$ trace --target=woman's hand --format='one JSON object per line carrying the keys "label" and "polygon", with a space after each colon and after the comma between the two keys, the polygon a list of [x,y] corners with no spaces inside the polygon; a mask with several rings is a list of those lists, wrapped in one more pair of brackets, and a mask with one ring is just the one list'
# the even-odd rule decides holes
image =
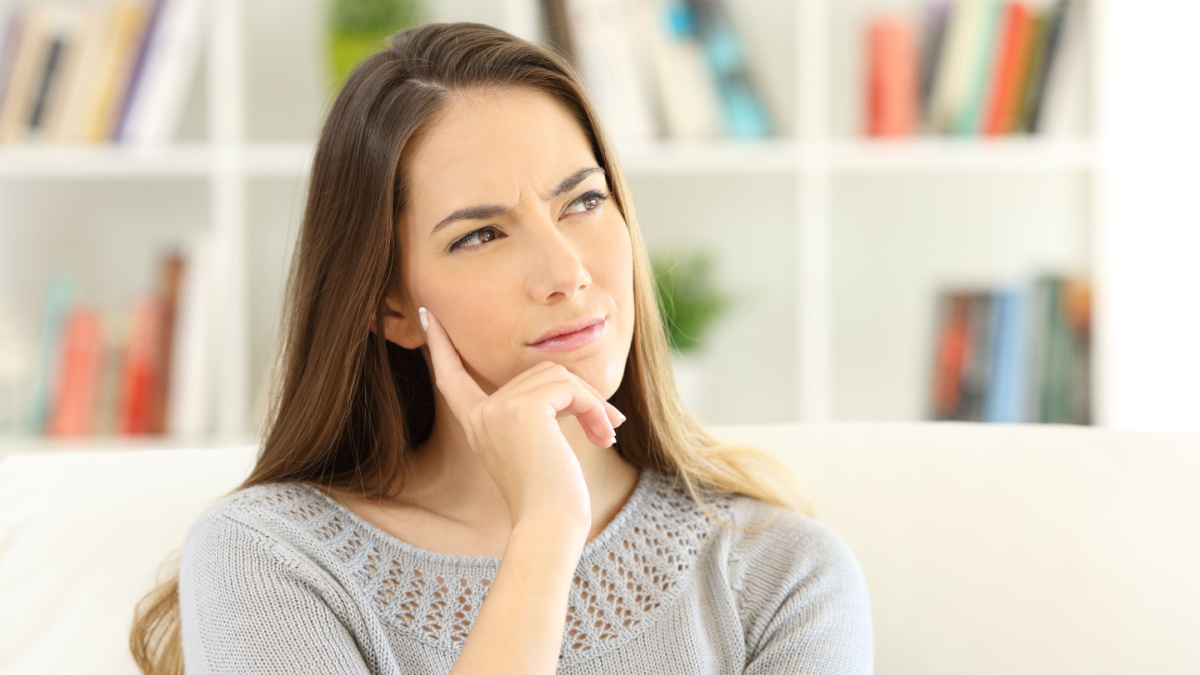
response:
{"label": "woman's hand", "polygon": [[615,430],[626,418],[594,388],[562,365],[546,360],[515,376],[492,394],[487,396],[462,365],[459,355],[443,326],[425,307],[421,310],[437,386],[463,429],[471,447],[478,454],[509,507],[514,528],[519,522],[564,522],[583,528],[584,536],[591,527],[590,499],[578,459],[559,428],[558,417],[575,415],[592,444],[609,448],[615,440]]}

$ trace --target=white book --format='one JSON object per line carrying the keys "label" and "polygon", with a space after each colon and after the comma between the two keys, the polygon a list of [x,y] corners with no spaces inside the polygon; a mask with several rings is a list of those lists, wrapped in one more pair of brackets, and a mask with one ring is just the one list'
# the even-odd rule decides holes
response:
{"label": "white book", "polygon": [[647,0],[634,4],[635,36],[648,46],[656,79],[655,100],[660,111],[665,135],[675,140],[692,141],[714,139],[722,134],[721,104],[716,82],[697,38],[681,33],[671,25],[668,2],[664,0]]}
{"label": "white book", "polygon": [[28,415],[28,393],[31,389],[34,368],[36,343],[32,323],[20,316],[6,296],[0,294],[0,435],[15,435],[22,431],[24,422]]}
{"label": "white book", "polygon": [[188,93],[196,73],[208,16],[208,0],[166,0],[153,26],[140,79],[136,84],[129,112],[119,136],[122,143],[141,146],[166,144],[174,140],[177,135]]}
{"label": "white book", "polygon": [[1088,18],[1084,3],[1076,0],[1068,5],[1055,58],[1048,73],[1038,132],[1043,135],[1061,137],[1082,137],[1086,124],[1086,83],[1088,75],[1087,34]]}
{"label": "white book", "polygon": [[178,295],[173,335],[165,427],[167,435],[191,438],[203,437],[211,431],[212,392],[209,374],[212,369],[210,327],[216,316],[211,307],[212,255],[210,239],[201,235],[193,239],[186,248]]}
{"label": "white book", "polygon": [[935,78],[934,90],[931,95],[930,119],[934,130],[943,133],[952,132],[966,106],[977,64],[975,56],[980,44],[984,38],[986,0],[960,0],[953,4],[949,23]]}
{"label": "white book", "polygon": [[589,95],[610,137],[617,144],[638,144],[654,140],[657,135],[657,127],[647,91],[647,56],[642,45],[632,38],[632,16],[626,0],[566,0],[565,5],[575,64],[583,80]]}

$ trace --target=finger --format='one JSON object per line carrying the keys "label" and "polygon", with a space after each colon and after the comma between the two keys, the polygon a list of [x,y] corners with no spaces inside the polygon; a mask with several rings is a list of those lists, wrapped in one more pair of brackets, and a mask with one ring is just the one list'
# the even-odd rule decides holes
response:
{"label": "finger", "polygon": [[550,412],[556,416],[561,412],[575,415],[590,441],[599,447],[610,447],[615,439],[615,430],[610,422],[600,399],[574,379],[566,379],[546,383],[526,394],[546,402],[551,408]]}
{"label": "finger", "polygon": [[[587,381],[564,366],[550,360],[545,360],[510,380],[503,388],[509,396],[519,396],[525,394],[547,382],[547,378],[560,378],[560,380],[576,382],[591,392],[604,408],[605,415],[608,419],[608,426],[614,430],[625,422],[625,417],[617,408],[604,399],[600,392]],[[551,375],[547,370],[555,369],[560,375]]]}
{"label": "finger", "polygon": [[[626,417],[617,408],[607,401],[601,393],[586,380],[564,366],[563,368],[566,375],[578,382],[596,396],[603,406],[610,425],[614,428],[619,426],[625,421]],[[527,390],[531,386],[537,386],[526,383],[525,387],[515,389],[513,393],[516,394],[522,393]],[[544,362],[552,366],[557,364],[551,361]],[[536,369],[530,369],[529,373],[534,373]]]}
{"label": "finger", "polygon": [[422,307],[423,314],[427,321],[426,336],[434,369],[435,382],[450,406],[452,411],[462,424],[466,425],[467,413],[487,397],[478,384],[464,368],[459,355],[444,327],[428,308]]}
{"label": "finger", "polygon": [[619,426],[625,421],[626,417],[620,410],[606,400],[604,396],[588,382],[584,378],[572,373],[578,381],[595,394],[602,402],[610,422],[614,428]]}

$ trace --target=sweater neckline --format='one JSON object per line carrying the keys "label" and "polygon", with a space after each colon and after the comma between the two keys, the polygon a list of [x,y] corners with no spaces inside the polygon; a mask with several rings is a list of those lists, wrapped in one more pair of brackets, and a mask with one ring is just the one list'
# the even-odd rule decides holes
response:
{"label": "sweater neckline", "polygon": [[[382,545],[416,559],[439,565],[498,568],[502,558],[490,556],[461,556],[442,553],[416,546],[385,531],[363,518],[343,504],[311,483],[300,483],[303,488],[316,495],[361,530],[367,533]],[[580,557],[581,561],[593,558],[612,540],[639,509],[656,483],[663,481],[665,476],[655,470],[642,467],[634,490],[615,516],[595,538],[585,544]]]}

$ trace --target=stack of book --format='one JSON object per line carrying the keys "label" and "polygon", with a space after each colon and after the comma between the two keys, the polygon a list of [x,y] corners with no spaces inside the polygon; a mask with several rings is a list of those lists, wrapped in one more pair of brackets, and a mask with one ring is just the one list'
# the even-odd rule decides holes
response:
{"label": "stack of book", "polygon": [[197,63],[206,0],[112,0],[103,4],[68,4],[40,2],[0,12],[0,98],[0,143],[37,142],[70,144],[119,143],[129,145],[157,145],[174,139]]}
{"label": "stack of book", "polygon": [[967,136],[1036,133],[1044,131],[1047,118],[1071,114],[1047,109],[1078,107],[1078,88],[1083,76],[1082,61],[1084,50],[1082,0],[1059,0],[1042,11],[1022,2],[1001,2],[997,0],[959,0],[955,2],[939,2],[926,7],[921,28],[915,17],[902,13],[881,14],[870,21],[866,33],[866,130],[869,136],[904,136],[927,133]]}
{"label": "stack of book", "polygon": [[0,342],[11,348],[0,371],[0,429],[7,434],[64,437],[158,435],[194,436],[206,431],[206,343],[202,313],[206,300],[201,255],[186,263],[182,254],[173,251],[161,260],[158,289],[137,295],[125,310],[107,312],[80,302],[76,281],[66,270],[51,277],[40,326],[31,344],[21,342],[26,331],[14,330],[15,315],[0,311]]}
{"label": "stack of book", "polygon": [[1079,277],[1045,274],[1032,281],[997,289],[949,288],[939,293],[935,353],[931,387],[931,419],[1015,423],[1092,424],[1090,399],[1091,325],[1091,291],[1087,280]]}
{"label": "stack of book", "polygon": [[716,0],[541,0],[550,41],[575,65],[610,136],[619,143],[636,144],[663,138],[692,141],[720,138],[761,138],[773,133],[772,124],[749,67],[744,47],[723,4]]}

